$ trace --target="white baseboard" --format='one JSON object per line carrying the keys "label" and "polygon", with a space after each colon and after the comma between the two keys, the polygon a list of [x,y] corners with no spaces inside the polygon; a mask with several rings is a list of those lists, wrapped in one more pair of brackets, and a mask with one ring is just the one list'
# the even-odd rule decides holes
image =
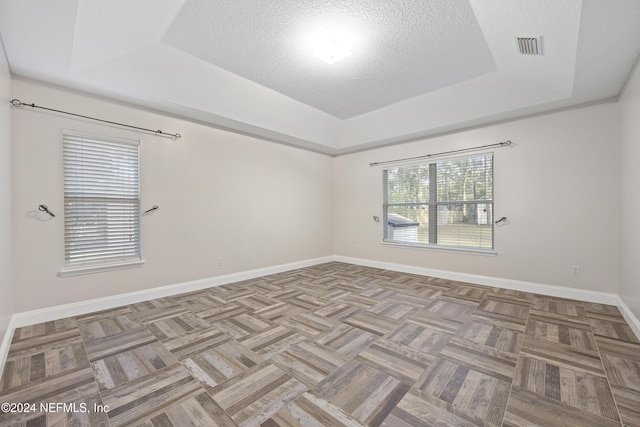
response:
{"label": "white baseboard", "polygon": [[597,303],[612,305],[618,305],[619,297],[615,294],[601,292],[530,282],[486,276],[413,266],[340,256],[336,256],[335,260],[341,262],[419,275],[428,276],[469,283],[514,290],[523,291],[551,296]]}
{"label": "white baseboard", "polygon": [[640,341],[640,321],[620,298],[617,294],[593,291],[550,285],[464,273],[398,264],[341,256],[336,256],[335,261],[407,273],[440,278],[469,283],[528,292],[557,297],[617,306],[636,336]]}
{"label": "white baseboard", "polygon": [[401,272],[501,288],[523,291],[552,296],[611,305],[618,307],[636,335],[640,340],[640,322],[616,294],[607,293],[493,277],[413,266],[340,256],[329,256],[318,258],[203,279],[134,292],[14,314],[9,323],[7,331],[0,345],[0,368],[4,367],[15,328],[118,307],[139,302],[196,291],[226,284],[247,280],[335,261]]}
{"label": "white baseboard", "polygon": [[21,327],[68,317],[76,316],[159,298],[171,296],[236,282],[253,279],[265,276],[334,261],[334,256],[323,257],[269,267],[262,268],[197,280],[171,285],[95,299],[14,314],[12,318],[13,328]]}
{"label": "white baseboard", "polygon": [[631,310],[618,296],[616,305],[627,322],[633,331],[636,337],[640,340],[640,320],[635,316]]}
{"label": "white baseboard", "polygon": [[129,304],[190,292],[292,270],[335,261],[401,272],[514,290],[523,291],[558,297],[618,306],[631,324],[634,323],[634,332],[640,336],[640,323],[616,294],[522,281],[421,267],[340,256],[328,256],[313,259],[235,273],[123,294],[14,314],[12,322],[14,328],[118,307]]}
{"label": "white baseboard", "polygon": [[11,317],[4,335],[1,343],[0,341],[0,377],[3,371],[13,337],[14,329],[15,331],[14,319],[15,318]]}

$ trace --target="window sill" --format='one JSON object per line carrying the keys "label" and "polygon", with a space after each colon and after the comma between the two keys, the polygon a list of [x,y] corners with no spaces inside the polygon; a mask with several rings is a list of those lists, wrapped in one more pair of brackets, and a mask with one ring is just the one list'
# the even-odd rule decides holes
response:
{"label": "window sill", "polygon": [[140,261],[135,261],[118,263],[102,265],[82,266],[73,267],[69,268],[64,268],[59,271],[59,277],[67,277],[88,274],[103,272],[122,269],[141,267],[144,265],[145,260],[138,260]]}
{"label": "window sill", "polygon": [[410,249],[427,250],[446,252],[462,253],[485,256],[497,256],[497,253],[495,249],[485,249],[465,248],[441,246],[436,245],[414,244],[406,242],[386,241],[382,241],[381,245],[385,246]]}

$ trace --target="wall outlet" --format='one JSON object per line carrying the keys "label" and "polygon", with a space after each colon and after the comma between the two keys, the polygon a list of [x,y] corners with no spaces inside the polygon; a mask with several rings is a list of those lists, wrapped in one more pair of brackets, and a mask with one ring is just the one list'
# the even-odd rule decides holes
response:
{"label": "wall outlet", "polygon": [[571,275],[576,276],[580,276],[581,274],[581,269],[579,265],[572,265],[571,268]]}
{"label": "wall outlet", "polygon": [[223,264],[223,259],[222,257],[218,257],[217,260],[217,264],[218,266],[222,266]]}

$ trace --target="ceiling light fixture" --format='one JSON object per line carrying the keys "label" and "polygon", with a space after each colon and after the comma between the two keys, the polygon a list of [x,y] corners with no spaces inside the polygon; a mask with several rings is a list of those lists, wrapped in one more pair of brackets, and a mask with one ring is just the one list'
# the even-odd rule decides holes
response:
{"label": "ceiling light fixture", "polygon": [[352,54],[351,47],[353,43],[350,37],[346,34],[331,29],[319,35],[312,39],[312,50],[315,56],[321,59],[328,64],[332,64],[343,59]]}

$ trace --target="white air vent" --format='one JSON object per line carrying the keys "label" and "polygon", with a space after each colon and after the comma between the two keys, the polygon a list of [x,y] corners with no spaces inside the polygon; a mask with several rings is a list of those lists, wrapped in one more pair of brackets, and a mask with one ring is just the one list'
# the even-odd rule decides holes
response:
{"label": "white air vent", "polygon": [[516,37],[516,43],[518,51],[521,55],[542,55],[542,37]]}

